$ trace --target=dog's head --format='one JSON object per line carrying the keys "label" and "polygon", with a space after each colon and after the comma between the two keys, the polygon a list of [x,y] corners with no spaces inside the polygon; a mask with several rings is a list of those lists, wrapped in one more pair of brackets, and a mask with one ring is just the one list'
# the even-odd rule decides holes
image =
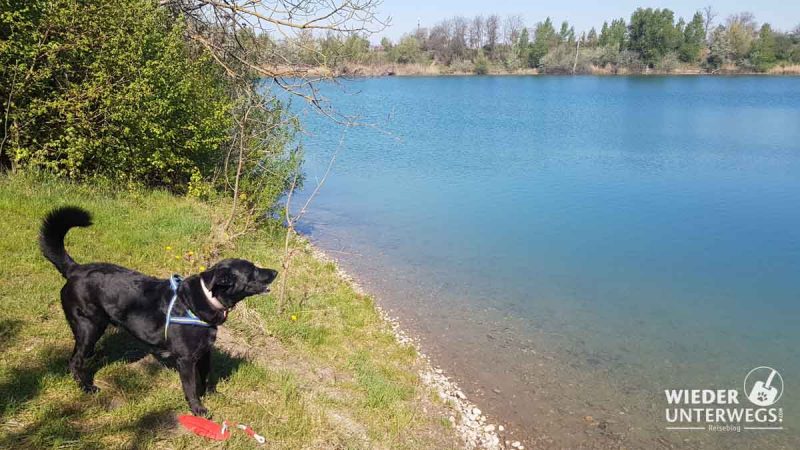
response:
{"label": "dog's head", "polygon": [[226,259],[216,264],[200,274],[204,286],[212,294],[213,298],[220,302],[225,308],[232,308],[237,303],[245,298],[250,296],[269,292],[269,286],[277,276],[278,272],[272,269],[260,268],[247,260],[237,259]]}

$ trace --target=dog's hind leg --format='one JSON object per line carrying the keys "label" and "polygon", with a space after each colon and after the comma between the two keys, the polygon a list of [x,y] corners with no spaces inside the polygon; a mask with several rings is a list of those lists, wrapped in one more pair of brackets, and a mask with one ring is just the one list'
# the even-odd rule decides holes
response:
{"label": "dog's hind leg", "polygon": [[93,374],[88,367],[87,360],[93,355],[95,346],[97,342],[103,334],[109,322],[104,312],[100,311],[91,311],[95,314],[89,314],[75,302],[66,301],[62,294],[62,304],[75,339],[75,346],[69,362],[70,371],[82,390],[88,393],[93,393],[100,390],[93,383]]}

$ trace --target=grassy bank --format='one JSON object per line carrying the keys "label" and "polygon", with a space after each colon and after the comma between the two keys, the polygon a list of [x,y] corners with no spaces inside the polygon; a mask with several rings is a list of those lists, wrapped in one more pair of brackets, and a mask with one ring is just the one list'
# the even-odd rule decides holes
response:
{"label": "grassy bank", "polygon": [[[165,361],[157,360],[122,331],[110,330],[100,343],[93,363],[100,394],[83,394],[68,374],[67,361],[73,341],[57,295],[64,280],[40,255],[36,241],[39,224],[44,213],[56,205],[75,204],[93,211],[95,224],[87,229],[74,229],[67,237],[67,249],[78,262],[109,261],[164,278],[173,273],[189,274],[221,257],[243,257],[268,267],[280,267],[281,229],[262,231],[224,244],[217,234],[225,209],[160,192],[110,192],[49,180],[18,176],[0,178],[0,227],[4,232],[0,245],[0,448],[253,448],[253,442],[236,433],[228,443],[216,444],[186,433],[176,426],[175,415],[188,412],[176,371]],[[316,259],[310,249],[300,244],[289,286],[290,308],[279,314],[274,297],[255,296],[236,308],[220,331],[212,374],[218,389],[204,400],[216,420],[229,419],[249,424],[268,439],[267,448],[450,448],[462,445],[446,418],[450,413],[420,381],[417,370],[420,363],[413,348],[399,345],[377,314],[371,299],[358,293],[338,276],[334,265]]]}

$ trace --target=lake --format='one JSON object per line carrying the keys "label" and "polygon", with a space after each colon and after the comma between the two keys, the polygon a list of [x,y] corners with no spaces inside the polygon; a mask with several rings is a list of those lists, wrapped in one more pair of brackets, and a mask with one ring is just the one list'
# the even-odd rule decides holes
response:
{"label": "lake", "polygon": [[[339,113],[357,117],[364,126],[346,128],[294,102],[308,133],[301,138],[306,152],[306,196],[336,153],[332,172],[303,222],[301,229],[366,286],[420,341],[437,364],[458,381],[489,416],[511,426],[515,437],[539,447],[627,447],[798,448],[800,444],[800,141],[800,77],[420,77],[353,80],[319,87]],[[748,372],[759,365],[777,369],[788,387],[779,402],[782,430],[667,430],[665,389],[740,389]],[[741,407],[754,407],[743,397]]]}

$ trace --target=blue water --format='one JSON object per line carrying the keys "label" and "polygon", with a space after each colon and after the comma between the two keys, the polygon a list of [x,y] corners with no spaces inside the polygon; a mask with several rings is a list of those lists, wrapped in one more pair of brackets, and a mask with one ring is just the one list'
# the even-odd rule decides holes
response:
{"label": "blue water", "polygon": [[[530,433],[549,432],[557,442],[572,444],[567,432],[553,431],[559,422],[536,416],[549,407],[529,408],[517,400],[529,394],[531,403],[567,404],[571,413],[616,414],[611,397],[638,413],[635,421],[644,439],[663,427],[662,390],[671,387],[738,387],[749,369],[765,364],[780,370],[789,387],[800,384],[800,95],[800,78],[734,77],[425,77],[365,79],[320,87],[337,111],[369,126],[343,127],[307,108],[295,105],[306,127],[306,193],[324,173],[332,155],[337,154],[333,169],[303,223],[306,232],[360,278],[417,333],[438,359],[496,411]],[[787,430],[780,437],[757,435],[761,443],[794,435],[800,414],[800,391],[785,392]],[[545,395],[543,357],[553,372],[576,379],[573,394]],[[503,387],[499,395],[486,388],[497,379]]]}

